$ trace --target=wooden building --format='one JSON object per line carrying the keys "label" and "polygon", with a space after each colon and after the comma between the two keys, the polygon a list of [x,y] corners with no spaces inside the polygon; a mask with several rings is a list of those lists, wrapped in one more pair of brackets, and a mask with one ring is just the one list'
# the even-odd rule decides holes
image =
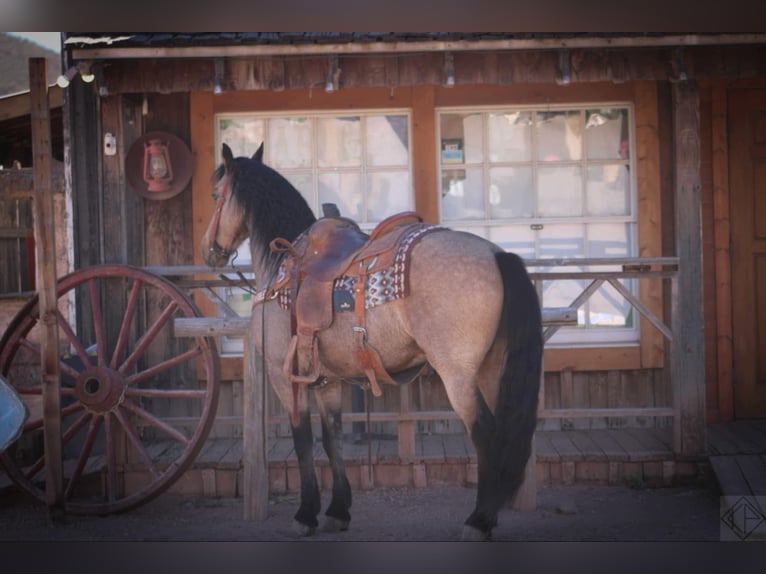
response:
{"label": "wooden building", "polygon": [[[760,182],[766,134],[766,34],[264,33],[132,33],[107,35],[70,33],[63,46],[67,64],[95,73],[95,83],[73,81],[64,93],[64,127],[72,210],[74,268],[109,262],[154,267],[202,264],[196,247],[212,213],[211,177],[224,141],[240,155],[250,155],[265,140],[265,160],[292,180],[318,214],[322,203],[330,200],[368,229],[391,212],[414,208],[428,221],[474,231],[535,263],[529,271],[544,273],[571,271],[560,263],[580,258],[590,262],[558,281],[545,274],[540,287],[544,307],[569,306],[589,284],[588,272],[624,272],[620,283],[642,306],[641,314],[612,283],[604,283],[579,308],[578,326],[561,328],[546,344],[543,407],[540,429],[673,428],[675,454],[693,458],[706,454],[705,424],[766,416],[766,294],[763,258],[766,196]],[[193,159],[191,183],[174,197],[153,199],[132,189],[126,158],[133,144],[149,132],[167,132],[187,144]],[[224,339],[219,417],[211,436],[239,436],[243,366],[236,339]],[[399,411],[404,399],[411,410],[433,411],[450,407],[437,382],[423,379],[406,396],[391,388],[373,403],[373,412]],[[458,432],[458,420],[419,420],[421,433]],[[287,436],[284,413],[271,401],[273,438]],[[225,294],[233,308],[247,307],[246,297],[234,290]],[[374,422],[377,433],[396,433],[396,424]],[[216,306],[200,296],[198,303],[208,315],[216,315]],[[642,280],[640,272],[648,269],[658,272]]]}

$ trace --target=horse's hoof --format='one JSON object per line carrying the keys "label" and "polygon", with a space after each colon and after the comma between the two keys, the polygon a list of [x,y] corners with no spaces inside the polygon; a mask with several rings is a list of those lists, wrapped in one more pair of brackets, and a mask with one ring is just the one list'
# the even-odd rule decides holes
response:
{"label": "horse's hoof", "polygon": [[307,525],[300,522],[294,519],[292,525],[292,530],[295,535],[299,537],[306,537],[313,536],[316,532],[316,527]]}
{"label": "horse's hoof", "polygon": [[321,530],[325,533],[334,533],[338,532],[347,531],[349,527],[350,521],[348,520],[344,520],[334,517],[326,516]]}
{"label": "horse's hoof", "polygon": [[490,539],[490,533],[482,531],[469,525],[465,525],[464,524],[461,541],[475,542],[486,541]]}

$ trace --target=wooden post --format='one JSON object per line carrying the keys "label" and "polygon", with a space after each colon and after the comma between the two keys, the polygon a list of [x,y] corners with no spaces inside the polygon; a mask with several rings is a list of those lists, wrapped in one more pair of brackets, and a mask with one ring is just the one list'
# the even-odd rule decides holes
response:
{"label": "wooden post", "polygon": [[700,144],[699,95],[697,81],[691,80],[673,84],[673,108],[675,171],[674,176],[676,255],[679,259],[679,274],[672,282],[672,342],[671,373],[675,416],[673,424],[673,446],[675,454],[698,455],[706,452],[705,427],[705,388],[702,273]]}
{"label": "wooden post", "polygon": [[41,333],[40,338],[43,411],[44,459],[45,466],[46,500],[50,519],[58,518],[64,511],[59,368],[56,256],[54,228],[54,206],[51,181],[51,139],[47,79],[47,61],[43,58],[30,58],[29,63],[34,190],[33,195],[34,232],[37,267],[37,282],[39,301]]}
{"label": "wooden post", "polygon": [[[399,420],[397,430],[399,455],[401,460],[406,461],[412,460],[415,455],[415,419]],[[410,385],[402,385],[400,388],[400,413],[410,413]]]}
{"label": "wooden post", "polygon": [[245,371],[243,394],[244,407],[243,412],[243,494],[244,520],[255,521],[265,520],[268,515],[269,489],[269,476],[266,444],[268,435],[265,383],[266,374],[263,369],[261,353],[253,349],[250,335],[244,337],[243,348]]}

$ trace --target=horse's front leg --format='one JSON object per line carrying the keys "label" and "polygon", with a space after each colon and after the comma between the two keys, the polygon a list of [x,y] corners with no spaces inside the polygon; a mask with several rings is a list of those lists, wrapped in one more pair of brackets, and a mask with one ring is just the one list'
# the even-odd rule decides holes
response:
{"label": "horse's front leg", "polygon": [[315,533],[318,525],[317,517],[321,508],[321,502],[320,493],[314,467],[313,448],[314,444],[306,386],[300,384],[298,400],[299,422],[296,426],[291,423],[294,446],[298,461],[300,477],[300,506],[294,517],[293,530],[300,536],[309,536]]}
{"label": "horse's front leg", "polygon": [[327,532],[344,531],[348,529],[351,517],[349,512],[352,502],[351,488],[347,478],[342,454],[343,434],[341,409],[342,405],[342,390],[341,383],[337,381],[332,381],[319,388],[316,392],[317,405],[320,412],[322,425],[322,440],[324,449],[328,457],[333,477],[332,498],[327,510],[323,530]]}

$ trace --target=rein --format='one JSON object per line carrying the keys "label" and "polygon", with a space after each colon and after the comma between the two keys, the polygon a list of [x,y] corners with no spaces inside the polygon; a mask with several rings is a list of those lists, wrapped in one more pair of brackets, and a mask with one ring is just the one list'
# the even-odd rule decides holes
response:
{"label": "rein", "polygon": [[228,173],[225,178],[223,187],[216,199],[215,210],[211,224],[211,232],[212,240],[210,244],[209,251],[214,253],[218,256],[229,258],[234,250],[227,250],[218,243],[217,238],[220,222],[223,207],[229,195],[232,175]]}

